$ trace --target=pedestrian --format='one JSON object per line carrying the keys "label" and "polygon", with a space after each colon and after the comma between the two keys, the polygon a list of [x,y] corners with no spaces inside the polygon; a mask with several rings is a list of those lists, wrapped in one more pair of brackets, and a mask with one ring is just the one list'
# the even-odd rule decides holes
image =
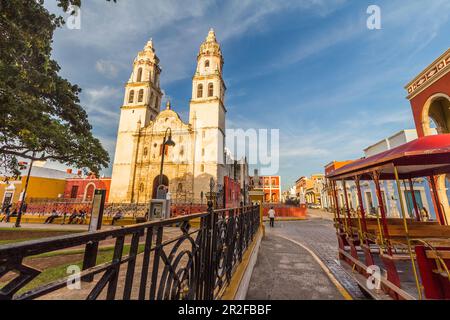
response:
{"label": "pedestrian", "polygon": [[275,211],[273,205],[268,212],[269,217],[270,221],[270,227],[272,228],[274,227],[275,215]]}
{"label": "pedestrian", "polygon": [[112,225],[116,224],[114,223],[123,218],[123,215],[121,211],[120,210],[113,216],[111,225]]}
{"label": "pedestrian", "polygon": [[426,208],[424,207],[422,207],[421,212],[420,211],[421,217],[423,222],[426,222],[430,220],[430,216]]}
{"label": "pedestrian", "polygon": [[66,218],[67,214],[67,211],[64,211],[63,215],[63,219],[61,225],[64,225],[65,223]]}
{"label": "pedestrian", "polygon": [[45,220],[44,224],[52,224],[55,219],[59,216],[57,211],[55,210],[53,210],[50,216]]}
{"label": "pedestrian", "polygon": [[75,209],[69,218],[68,223],[68,224],[72,224],[72,223],[78,216],[78,214],[76,210]]}
{"label": "pedestrian", "polygon": [[4,209],[5,215],[3,219],[1,220],[3,221],[4,218],[5,221],[5,223],[8,223],[10,218],[10,212],[12,205],[13,204],[7,204]]}

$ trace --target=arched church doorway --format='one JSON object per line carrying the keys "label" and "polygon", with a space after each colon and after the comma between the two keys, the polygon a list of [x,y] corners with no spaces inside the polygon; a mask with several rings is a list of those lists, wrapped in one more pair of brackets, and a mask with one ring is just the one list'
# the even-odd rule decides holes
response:
{"label": "arched church doorway", "polygon": [[[160,176],[159,175],[155,177],[153,181],[153,185],[152,198],[155,199],[156,199],[157,195],[157,191],[159,184],[159,180]],[[169,185],[169,180],[167,176],[165,175],[163,175],[162,178],[162,185],[166,186],[168,189]]]}
{"label": "arched church doorway", "polygon": [[[425,136],[436,134],[450,134],[450,96],[440,93],[430,97],[423,108],[422,117],[422,127]],[[450,212],[449,195],[450,179],[449,175],[436,176],[436,187],[440,202],[440,204],[435,204],[440,206],[444,212],[447,222],[447,224],[450,223]]]}

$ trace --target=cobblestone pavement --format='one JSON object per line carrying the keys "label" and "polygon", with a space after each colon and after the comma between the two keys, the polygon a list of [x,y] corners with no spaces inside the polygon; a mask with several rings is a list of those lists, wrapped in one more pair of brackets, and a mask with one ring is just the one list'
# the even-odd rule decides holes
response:
{"label": "cobblestone pavement", "polygon": [[332,224],[332,214],[330,213],[318,210],[309,210],[309,219],[304,221],[280,222],[276,222],[275,227],[271,229],[266,223],[266,237],[276,236],[280,236],[288,238],[298,242],[304,245],[314,252],[328,268],[335,277],[350,294],[355,299],[365,299],[364,295],[362,294],[352,276],[345,270],[341,267],[338,258],[338,247],[335,230]]}
{"label": "cobblestone pavement", "polygon": [[300,246],[275,235],[271,234],[263,239],[256,264],[252,274],[246,299],[250,300],[344,300],[343,296],[314,258],[313,256]]}

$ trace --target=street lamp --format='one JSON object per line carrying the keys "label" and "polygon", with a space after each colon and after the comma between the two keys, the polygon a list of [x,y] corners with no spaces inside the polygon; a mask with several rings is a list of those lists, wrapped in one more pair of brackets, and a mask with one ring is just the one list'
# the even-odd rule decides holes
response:
{"label": "street lamp", "polygon": [[33,151],[32,157],[30,160],[30,164],[29,164],[27,176],[24,188],[22,192],[22,196],[21,198],[18,214],[15,223],[15,227],[17,228],[21,227],[21,223],[22,213],[24,208],[24,204],[28,187],[32,168],[35,155],[35,152]]}
{"label": "street lamp", "polygon": [[[165,150],[166,146],[175,146],[175,142],[172,139],[172,131],[170,127],[166,129],[163,140],[162,147],[162,152],[160,170],[159,180],[158,191],[161,186],[162,186],[163,182],[163,169],[165,154]],[[162,195],[158,192],[159,197],[157,198],[161,199]],[[168,132],[169,134],[168,138],[167,136]]]}

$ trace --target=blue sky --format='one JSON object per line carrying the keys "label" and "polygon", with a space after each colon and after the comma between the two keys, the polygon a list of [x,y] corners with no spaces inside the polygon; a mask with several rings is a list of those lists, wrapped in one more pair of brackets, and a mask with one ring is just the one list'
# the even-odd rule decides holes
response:
{"label": "blue sky", "polygon": [[[242,0],[212,1],[167,0],[161,1],[136,0],[130,1],[119,0],[116,4],[101,0],[85,1],[81,9],[81,30],[59,29],[55,34],[53,55],[62,68],[62,75],[82,87],[81,102],[88,112],[94,133],[101,140],[113,160],[120,108],[123,98],[123,88],[130,75],[132,61],[148,40],[152,38],[163,69],[161,85],[176,111],[187,121],[192,78],[195,68],[198,49],[210,27],[214,28],[225,58],[224,77],[227,87],[227,128],[280,128],[280,173],[284,187],[292,185],[298,177],[324,171],[323,166],[333,160],[360,158],[364,148],[402,129],[415,127],[404,86],[425,67],[450,47],[450,0],[409,1],[399,0],[380,1],[344,0]],[[381,7],[382,30],[367,30],[367,7],[372,4]],[[62,13],[48,0],[45,5],[52,11]],[[103,172],[110,175],[111,167]]]}

